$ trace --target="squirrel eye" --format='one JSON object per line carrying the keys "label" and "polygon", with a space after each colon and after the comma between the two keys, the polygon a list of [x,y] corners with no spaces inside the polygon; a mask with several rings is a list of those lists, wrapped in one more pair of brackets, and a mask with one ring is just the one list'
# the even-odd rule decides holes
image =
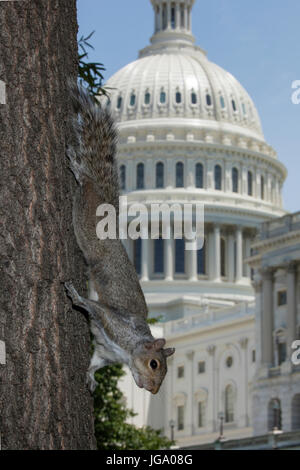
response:
{"label": "squirrel eye", "polygon": [[157,370],[158,365],[157,361],[153,359],[153,360],[150,361],[150,367],[155,370],[156,368]]}

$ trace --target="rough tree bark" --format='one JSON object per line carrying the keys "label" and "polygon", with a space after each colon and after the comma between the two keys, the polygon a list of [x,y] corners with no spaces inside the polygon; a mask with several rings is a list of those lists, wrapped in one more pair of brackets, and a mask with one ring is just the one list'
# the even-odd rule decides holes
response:
{"label": "rough tree bark", "polygon": [[74,179],[67,167],[65,152],[67,142],[72,136],[69,123],[70,109],[66,84],[67,77],[77,77],[77,25],[75,0],[21,0],[0,2],[0,79],[6,83],[6,105],[0,105],[0,337],[6,343],[7,363],[0,366],[0,429],[3,449],[95,449],[92,399],[85,385],[85,375],[89,360],[89,333],[87,323],[83,315],[73,310],[64,290],[63,282],[72,278],[80,291],[84,292],[86,284],[83,260],[76,243],[73,231],[71,213]]}

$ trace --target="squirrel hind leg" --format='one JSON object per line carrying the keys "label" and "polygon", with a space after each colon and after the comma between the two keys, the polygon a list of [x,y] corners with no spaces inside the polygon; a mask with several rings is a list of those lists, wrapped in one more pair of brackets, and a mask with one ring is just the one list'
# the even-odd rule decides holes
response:
{"label": "squirrel hind leg", "polygon": [[81,185],[82,185],[82,177],[83,175],[82,166],[79,162],[78,164],[76,153],[73,147],[68,147],[66,151],[66,154],[69,161],[69,165],[70,169],[75,177],[76,181]]}
{"label": "squirrel hind leg", "polygon": [[98,385],[97,381],[95,379],[94,375],[97,370],[106,366],[107,365],[111,364],[111,362],[105,359],[100,356],[97,347],[96,347],[94,351],[94,353],[91,359],[90,365],[88,369],[86,379],[86,383],[91,393],[93,393]]}

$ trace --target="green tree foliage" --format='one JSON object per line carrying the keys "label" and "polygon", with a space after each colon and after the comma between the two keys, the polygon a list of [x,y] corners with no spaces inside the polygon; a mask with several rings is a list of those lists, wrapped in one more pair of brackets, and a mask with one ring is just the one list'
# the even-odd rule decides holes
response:
{"label": "green tree foliage", "polygon": [[[121,365],[112,365],[99,370],[94,376],[99,384],[94,393],[95,432],[98,449],[105,450],[154,450],[171,448],[169,447],[174,443],[162,435],[161,431],[152,429],[151,427],[138,428],[127,422],[129,418],[136,415],[132,410],[127,409],[124,396],[118,387],[118,381],[125,374]],[[78,77],[86,85],[92,96],[107,95],[107,90],[103,86],[103,82],[104,78],[102,74],[105,69],[101,63],[93,63],[87,62],[88,54],[85,49],[88,47],[93,48],[88,42],[93,33],[85,38],[82,36],[78,43],[80,51],[79,56]],[[148,323],[156,323],[153,319]]]}
{"label": "green tree foliage", "polygon": [[154,430],[150,427],[138,428],[126,421],[135,415],[132,410],[127,409],[123,394],[118,387],[118,380],[125,374],[121,365],[114,365],[99,370],[94,376],[99,384],[94,393],[95,432],[98,449],[105,450],[156,450],[164,448],[170,448],[172,442],[161,434],[160,430]]}

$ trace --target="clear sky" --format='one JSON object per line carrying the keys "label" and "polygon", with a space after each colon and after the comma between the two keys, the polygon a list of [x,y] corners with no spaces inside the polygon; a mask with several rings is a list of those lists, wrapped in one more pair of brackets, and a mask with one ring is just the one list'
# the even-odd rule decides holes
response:
{"label": "clear sky", "polygon": [[[286,209],[293,212],[300,210],[300,105],[293,104],[291,100],[293,80],[300,80],[300,0],[196,0],[193,10],[193,33],[196,38],[196,43],[207,51],[209,59],[232,73],[246,89],[254,101],[260,114],[266,140],[278,153],[279,158],[288,168],[288,176],[284,188],[284,204]],[[137,59],[138,51],[149,43],[149,38],[153,33],[154,19],[150,0],[77,0],[78,10],[79,36],[86,35],[95,30],[91,41],[95,49],[89,53],[89,60],[102,62],[106,67],[105,80],[126,64]]]}

